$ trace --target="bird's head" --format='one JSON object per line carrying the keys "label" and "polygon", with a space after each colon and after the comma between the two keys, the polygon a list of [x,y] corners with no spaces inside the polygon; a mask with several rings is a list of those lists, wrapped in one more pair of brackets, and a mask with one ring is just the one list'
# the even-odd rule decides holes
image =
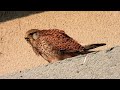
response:
{"label": "bird's head", "polygon": [[32,29],[28,31],[27,31],[25,36],[25,40],[29,43],[31,43],[39,37],[39,31],[41,30],[36,29]]}

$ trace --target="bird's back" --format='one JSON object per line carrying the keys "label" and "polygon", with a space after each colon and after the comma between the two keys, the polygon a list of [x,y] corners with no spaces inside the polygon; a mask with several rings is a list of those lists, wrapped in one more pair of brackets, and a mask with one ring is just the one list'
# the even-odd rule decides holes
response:
{"label": "bird's back", "polygon": [[67,35],[64,31],[60,30],[41,30],[40,32],[41,34],[39,38],[39,40],[44,40],[54,47],[58,50],[60,50],[66,52],[72,52],[83,51],[84,49],[85,48],[72,38]]}

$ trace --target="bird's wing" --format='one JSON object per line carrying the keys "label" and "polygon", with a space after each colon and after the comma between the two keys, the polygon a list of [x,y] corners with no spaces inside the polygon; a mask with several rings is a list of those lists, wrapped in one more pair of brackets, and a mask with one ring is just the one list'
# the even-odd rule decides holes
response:
{"label": "bird's wing", "polygon": [[82,52],[84,48],[78,43],[73,39],[66,34],[64,33],[54,33],[56,34],[48,35],[47,35],[43,37],[44,39],[45,40],[56,49],[67,53],[68,52],[69,53],[70,52],[74,52],[81,51]]}

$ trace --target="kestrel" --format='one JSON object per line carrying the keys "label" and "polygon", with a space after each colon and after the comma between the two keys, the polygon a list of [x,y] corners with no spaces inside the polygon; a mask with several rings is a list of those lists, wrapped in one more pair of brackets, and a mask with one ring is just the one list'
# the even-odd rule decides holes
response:
{"label": "kestrel", "polygon": [[32,29],[28,31],[27,30],[25,38],[28,43],[32,46],[33,50],[37,55],[41,55],[44,59],[48,61],[49,63],[61,60],[68,58],[70,58],[76,56],[80,54],[86,54],[92,52],[88,50],[93,49],[97,47],[107,45],[104,43],[94,44],[83,46],[76,41],[65,33],[63,30],[55,29],[43,30],[33,29]]}

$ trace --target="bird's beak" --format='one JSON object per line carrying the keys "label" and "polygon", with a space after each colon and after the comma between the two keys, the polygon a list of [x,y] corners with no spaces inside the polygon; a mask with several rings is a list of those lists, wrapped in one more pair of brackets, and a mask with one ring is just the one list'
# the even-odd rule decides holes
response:
{"label": "bird's beak", "polygon": [[29,41],[29,38],[25,37],[25,40],[28,41]]}

